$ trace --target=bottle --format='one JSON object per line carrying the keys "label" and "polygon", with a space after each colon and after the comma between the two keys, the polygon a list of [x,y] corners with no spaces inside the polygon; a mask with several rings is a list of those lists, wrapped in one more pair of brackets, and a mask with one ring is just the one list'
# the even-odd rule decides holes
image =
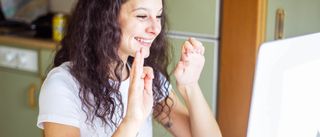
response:
{"label": "bottle", "polygon": [[61,41],[63,38],[64,37],[67,23],[67,20],[66,15],[65,15],[61,13],[58,13],[54,15],[52,21],[52,26],[53,24],[52,29],[53,29],[52,32],[53,40],[57,42],[61,42]]}

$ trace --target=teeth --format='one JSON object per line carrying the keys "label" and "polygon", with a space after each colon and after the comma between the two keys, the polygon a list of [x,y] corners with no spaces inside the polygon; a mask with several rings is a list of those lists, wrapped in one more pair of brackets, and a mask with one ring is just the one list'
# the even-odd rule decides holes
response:
{"label": "teeth", "polygon": [[144,39],[140,38],[136,38],[136,40],[138,40],[140,42],[147,43],[151,44],[153,41],[153,39],[149,40]]}

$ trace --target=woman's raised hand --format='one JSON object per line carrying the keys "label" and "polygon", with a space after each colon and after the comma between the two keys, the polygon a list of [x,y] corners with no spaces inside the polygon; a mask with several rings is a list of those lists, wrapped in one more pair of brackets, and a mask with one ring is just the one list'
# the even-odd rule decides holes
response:
{"label": "woman's raised hand", "polygon": [[201,42],[197,40],[194,38],[189,38],[183,45],[182,47],[180,60],[177,65],[174,71],[174,74],[176,78],[178,87],[179,86],[185,86],[190,85],[197,84],[202,70],[204,65],[205,59],[203,55],[204,55],[204,48]]}
{"label": "woman's raised hand", "polygon": [[144,49],[140,49],[142,50],[137,51],[133,62],[132,68],[130,71],[130,82],[129,91],[128,104],[126,116],[127,120],[132,120],[138,123],[143,123],[144,120],[151,114],[153,105],[153,96],[152,85],[152,81],[154,77],[153,70],[151,67],[144,67],[144,56],[145,52]]}

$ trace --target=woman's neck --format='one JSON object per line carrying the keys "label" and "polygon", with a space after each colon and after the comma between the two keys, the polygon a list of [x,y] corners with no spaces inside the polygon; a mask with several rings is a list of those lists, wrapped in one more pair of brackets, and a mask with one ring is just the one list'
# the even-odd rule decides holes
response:
{"label": "woman's neck", "polygon": [[124,65],[123,69],[122,70],[122,80],[126,80],[128,77],[129,79],[130,71],[128,67],[130,66],[127,65],[128,57],[129,56],[126,56],[121,58]]}
{"label": "woman's neck", "polygon": [[[127,57],[126,59],[122,58],[123,65],[124,65],[121,72],[121,80],[123,81],[127,79],[128,77],[129,79],[130,71],[128,67],[129,67],[127,64]],[[111,78],[115,80],[116,78],[117,80],[116,75],[116,71],[113,71]],[[113,65],[111,65],[113,69],[111,70],[115,70],[117,65],[116,63],[113,63]]]}
{"label": "woman's neck", "polygon": [[124,62],[124,66],[122,70],[122,81],[123,81],[129,78],[130,72],[129,67],[126,62],[125,64]]}

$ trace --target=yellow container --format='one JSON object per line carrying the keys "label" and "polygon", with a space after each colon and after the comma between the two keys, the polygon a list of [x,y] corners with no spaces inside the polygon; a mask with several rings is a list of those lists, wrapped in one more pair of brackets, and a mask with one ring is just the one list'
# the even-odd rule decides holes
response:
{"label": "yellow container", "polygon": [[59,13],[55,15],[54,16],[52,22],[53,27],[52,25],[53,31],[52,29],[53,34],[52,37],[53,35],[53,40],[57,42],[61,42],[61,41],[63,38],[64,37],[67,23],[67,20],[66,15],[62,14],[63,13]]}

